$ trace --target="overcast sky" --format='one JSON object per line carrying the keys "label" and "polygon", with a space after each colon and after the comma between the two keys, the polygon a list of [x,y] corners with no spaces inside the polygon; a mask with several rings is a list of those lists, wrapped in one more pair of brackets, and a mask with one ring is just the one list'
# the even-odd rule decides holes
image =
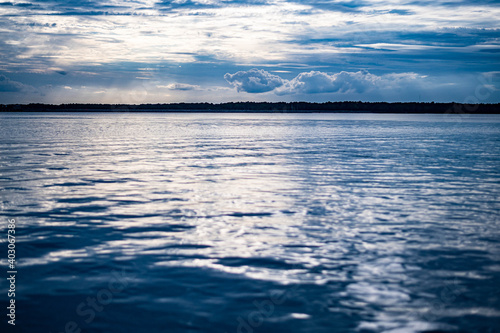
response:
{"label": "overcast sky", "polygon": [[23,0],[0,3],[0,103],[26,103],[31,102],[58,103],[78,102],[93,103],[140,103],[254,101],[450,101],[470,103],[500,102],[500,2],[491,0],[415,0],[411,1],[371,0],[334,1],[322,0],[183,0],[169,1],[147,0]]}

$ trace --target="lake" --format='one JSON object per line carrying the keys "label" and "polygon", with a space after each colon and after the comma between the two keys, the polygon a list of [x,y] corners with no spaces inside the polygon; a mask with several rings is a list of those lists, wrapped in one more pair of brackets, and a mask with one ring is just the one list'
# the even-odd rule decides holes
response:
{"label": "lake", "polygon": [[[500,115],[289,114],[118,113],[0,113],[0,212],[2,239],[6,241],[8,220],[14,219],[16,236],[16,332],[243,332],[500,332]],[[8,273],[6,242],[1,258],[3,277]],[[0,284],[3,291],[10,288],[5,277]]]}

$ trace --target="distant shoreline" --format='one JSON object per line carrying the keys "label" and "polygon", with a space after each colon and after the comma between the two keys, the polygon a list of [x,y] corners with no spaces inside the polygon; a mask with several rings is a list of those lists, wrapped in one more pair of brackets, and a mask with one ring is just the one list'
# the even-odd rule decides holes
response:
{"label": "distant shoreline", "polygon": [[0,112],[163,112],[170,113],[174,112],[231,113],[383,113],[406,114],[423,114],[427,113],[440,114],[500,114],[500,103],[492,104],[437,103],[431,102],[420,103],[412,102],[400,103],[372,102],[327,102],[323,103],[301,102],[231,102],[218,104],[206,103],[181,103],[132,105],[128,104],[62,104],[58,105],[44,104],[16,104],[0,105]]}

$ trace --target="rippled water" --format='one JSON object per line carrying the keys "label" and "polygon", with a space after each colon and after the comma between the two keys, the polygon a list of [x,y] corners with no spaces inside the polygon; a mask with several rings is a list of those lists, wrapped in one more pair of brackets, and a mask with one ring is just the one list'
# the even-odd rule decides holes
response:
{"label": "rippled water", "polygon": [[[2,229],[6,235],[7,218],[17,219],[17,332],[185,332],[419,332],[426,331],[467,332],[500,332],[500,116],[387,115],[165,114],[16,114],[0,113],[0,184]],[[2,267],[6,267],[6,254],[2,256]],[[2,291],[8,286],[3,278]]]}

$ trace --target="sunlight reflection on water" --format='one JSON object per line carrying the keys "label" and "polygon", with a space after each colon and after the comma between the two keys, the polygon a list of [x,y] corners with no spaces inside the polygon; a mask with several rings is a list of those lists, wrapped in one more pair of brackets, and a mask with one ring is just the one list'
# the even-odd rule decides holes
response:
{"label": "sunlight reflection on water", "polygon": [[[43,329],[61,331],[68,320],[75,320],[81,327],[104,332],[131,332],[146,326],[149,332],[200,330],[217,332],[262,331],[346,332],[357,331],[416,332],[435,329],[474,332],[496,329],[499,318],[500,246],[499,210],[500,120],[497,116],[471,116],[463,123],[444,121],[441,115],[308,115],[106,114],[0,114],[0,183],[2,187],[2,215],[19,219],[19,268],[27,278],[19,284],[26,314],[23,324],[28,329],[45,322]],[[103,288],[113,270],[135,272],[134,285],[120,294],[95,321],[88,323],[74,313],[79,301]],[[254,302],[269,300],[275,291],[286,295],[284,302],[274,304],[272,313],[257,312],[264,320],[257,326],[247,320],[256,310]],[[39,305],[49,303],[52,310]]]}

